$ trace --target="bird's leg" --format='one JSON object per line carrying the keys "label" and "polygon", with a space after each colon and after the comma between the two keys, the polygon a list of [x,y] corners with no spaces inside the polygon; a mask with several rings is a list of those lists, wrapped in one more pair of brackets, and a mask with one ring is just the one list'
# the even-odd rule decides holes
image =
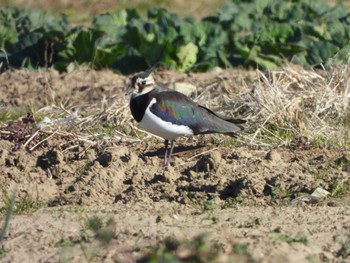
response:
{"label": "bird's leg", "polygon": [[166,166],[168,162],[167,163],[168,153],[168,149],[169,141],[167,140],[166,139],[164,143],[165,145],[164,163],[164,166]]}
{"label": "bird's leg", "polygon": [[165,165],[168,166],[170,165],[170,162],[173,151],[175,144],[175,140],[171,140],[171,146],[169,154],[167,158],[167,161]]}

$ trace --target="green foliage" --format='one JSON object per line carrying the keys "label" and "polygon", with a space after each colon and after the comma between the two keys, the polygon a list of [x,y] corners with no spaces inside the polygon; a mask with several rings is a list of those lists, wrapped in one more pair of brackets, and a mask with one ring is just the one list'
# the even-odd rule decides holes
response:
{"label": "green foliage", "polygon": [[69,25],[65,15],[55,17],[45,11],[8,7],[0,9],[0,43],[2,50],[0,54],[1,70],[7,66],[16,67],[26,66],[30,68],[43,67],[53,67],[61,71],[66,71],[73,65],[86,64],[95,69],[108,67],[126,74],[145,69],[159,61],[163,66],[185,72],[190,70],[205,71],[217,66],[224,67],[233,67],[238,65],[258,67],[271,69],[279,66],[287,59],[307,66],[326,62],[329,65],[347,62],[349,58],[350,33],[349,28],[350,21],[342,3],[332,8],[322,1],[298,0],[278,0],[274,1],[262,0],[232,0],[218,10],[216,15],[198,20],[194,18],[183,18],[164,9],[149,9],[146,16],[141,16],[135,9],[127,9],[94,16],[90,27],[80,25],[73,27]]}
{"label": "green foliage", "polygon": [[219,248],[215,245],[210,244],[205,240],[204,236],[199,236],[191,240],[185,241],[181,241],[177,239],[171,238],[166,239],[162,242],[156,247],[145,257],[140,259],[139,262],[150,262],[154,263],[161,262],[169,262],[173,263],[182,262],[216,262],[219,254]]}
{"label": "green foliage", "polygon": [[[0,231],[0,244],[6,237],[9,225],[10,220],[14,210],[14,206],[16,195],[16,191],[14,191],[10,198],[7,193],[7,192],[3,190],[5,208],[4,208],[6,216],[5,216],[3,225]],[[6,252],[2,249],[0,249],[0,258]]]}
{"label": "green foliage", "polygon": [[332,197],[342,197],[347,196],[350,192],[350,181],[347,181],[343,182],[339,181],[335,183],[332,189],[331,194]]}
{"label": "green foliage", "polygon": [[9,60],[10,66],[16,67],[25,66],[32,68],[39,66],[51,66],[56,59],[57,52],[60,48],[64,48],[64,39],[69,29],[68,21],[64,15],[56,17],[42,10],[26,10],[14,7],[8,7],[0,9],[0,41],[1,47],[5,52],[0,53],[0,60],[5,61]]}
{"label": "green foliage", "polygon": [[206,200],[203,205],[203,210],[206,211],[211,211],[215,209],[216,205],[214,199],[208,199],[210,200]]}
{"label": "green foliage", "polygon": [[301,243],[305,245],[309,244],[308,243],[308,240],[306,236],[305,235],[301,235],[297,237],[294,238],[288,235],[281,234],[279,237],[279,240],[289,243]]}
{"label": "green foliage", "polygon": [[39,209],[45,206],[45,204],[41,201],[40,201],[38,193],[37,194],[35,198],[33,198],[30,194],[26,193],[23,197],[19,198],[13,206],[14,201],[13,196],[10,197],[7,192],[6,189],[2,189],[3,199],[4,204],[5,202],[5,206],[1,211],[1,212],[5,212],[7,214],[9,211],[9,206],[11,209],[11,213],[18,214],[29,213],[34,212]]}
{"label": "green foliage", "polygon": [[21,117],[25,116],[28,111],[28,110],[24,108],[15,107],[11,107],[4,110],[0,111],[0,122],[13,121],[18,119]]}
{"label": "green foliage", "polygon": [[[115,234],[113,229],[109,229],[108,227],[113,226],[114,222],[112,218],[104,222],[103,219],[97,216],[93,216],[93,217],[88,218],[85,223],[85,227],[89,230],[93,231],[93,232],[95,236],[101,243],[106,244],[107,244],[114,238]],[[85,239],[89,239],[88,235],[83,233],[82,235]]]}
{"label": "green foliage", "polygon": [[341,257],[345,258],[349,256],[350,252],[350,238],[349,236],[347,237],[346,238],[342,244],[341,248],[337,251],[336,255],[339,257]]}

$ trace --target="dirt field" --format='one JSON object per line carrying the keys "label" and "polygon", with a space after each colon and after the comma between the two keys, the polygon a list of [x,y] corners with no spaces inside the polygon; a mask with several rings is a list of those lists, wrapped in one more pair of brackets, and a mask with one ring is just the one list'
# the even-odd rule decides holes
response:
{"label": "dirt field", "polygon": [[[14,212],[10,220],[6,238],[1,243],[0,262],[261,262],[350,262],[350,200],[349,196],[350,152],[338,147],[315,148],[304,141],[281,147],[260,143],[249,143],[244,134],[235,141],[223,136],[203,136],[178,140],[171,169],[164,171],[162,165],[163,141],[139,131],[128,110],[128,78],[109,71],[82,70],[61,75],[54,71],[43,72],[9,71],[0,75],[1,138],[0,143],[0,202],[2,209],[1,222],[6,222],[12,194],[16,193]],[[183,82],[194,84],[199,99],[205,93],[211,94],[206,102],[208,107],[220,93],[234,101],[244,84],[257,78],[256,72],[220,71],[189,75],[159,70],[155,78],[170,85]],[[22,137],[17,128],[25,126],[21,120],[29,110],[34,112],[35,124],[28,125]],[[327,198],[321,199],[306,197],[319,187],[331,192]],[[303,196],[305,200],[290,206],[290,200]],[[49,117],[52,125],[44,126],[42,119]],[[248,119],[247,133],[254,132]]]}

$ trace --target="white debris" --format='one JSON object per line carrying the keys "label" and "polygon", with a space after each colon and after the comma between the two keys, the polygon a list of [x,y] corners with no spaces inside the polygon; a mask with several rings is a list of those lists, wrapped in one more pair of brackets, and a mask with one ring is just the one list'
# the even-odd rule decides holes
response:
{"label": "white debris", "polygon": [[331,193],[327,191],[320,187],[318,187],[311,195],[311,196],[319,198],[324,198],[328,196]]}
{"label": "white debris", "polygon": [[79,116],[77,111],[76,111],[71,114],[65,117],[63,117],[55,119],[50,119],[49,117],[45,116],[42,121],[40,121],[37,125],[40,129],[56,124],[64,124],[75,121],[75,120],[79,119]]}
{"label": "white debris", "polygon": [[37,125],[39,129],[41,129],[48,126],[52,125],[53,123],[51,119],[45,116],[43,120],[40,121]]}
{"label": "white debris", "polygon": [[289,205],[293,206],[297,204],[305,202],[306,203],[317,203],[322,199],[327,197],[327,196],[331,193],[327,191],[320,187],[317,187],[311,195],[305,194],[294,199],[289,202]]}

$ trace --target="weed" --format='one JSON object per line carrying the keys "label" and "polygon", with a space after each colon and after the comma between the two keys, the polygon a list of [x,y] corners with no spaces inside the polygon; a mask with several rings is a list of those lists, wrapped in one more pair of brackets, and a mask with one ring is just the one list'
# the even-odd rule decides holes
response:
{"label": "weed", "polygon": [[306,236],[302,234],[303,235],[299,235],[299,236],[294,238],[288,235],[282,234],[277,238],[281,241],[283,241],[289,243],[301,243],[305,245],[309,244],[308,243],[308,240]]}
{"label": "weed", "polygon": [[71,257],[73,253],[72,249],[73,249],[74,244],[73,243],[70,239],[66,239],[62,240],[58,243],[55,245],[61,248],[59,258],[60,256],[60,262],[65,263],[71,262]]}
{"label": "weed", "polygon": [[203,207],[203,211],[210,211],[214,210],[216,206],[215,201],[214,199],[209,199],[211,200],[206,200],[204,203]]}
{"label": "weed", "polygon": [[96,125],[87,127],[85,131],[89,134],[93,135],[94,136],[100,137],[107,136],[113,137],[116,133],[116,129],[115,125],[107,125],[103,123],[96,123],[94,124]]}
{"label": "weed", "polygon": [[[31,213],[43,207],[44,203],[39,200],[38,190],[37,189],[37,194],[35,200],[30,194],[26,193],[21,199],[18,200],[14,206],[14,210],[12,211],[16,214],[29,213]],[[5,207],[10,207],[9,206],[12,201],[12,197],[10,197],[5,189],[2,189],[3,197],[3,202],[5,203]],[[5,213],[7,214],[8,213],[7,208],[5,208]]]}
{"label": "weed", "polygon": [[268,142],[275,141],[278,146],[282,143],[280,142],[285,142],[284,144],[288,145],[293,139],[295,136],[294,131],[287,127],[283,127],[284,125],[285,124],[273,123],[272,122],[267,124],[264,130],[263,132],[262,130],[261,136],[262,140]]}
{"label": "weed", "polygon": [[318,256],[311,255],[307,257],[308,262],[313,263],[329,263],[329,261],[326,257],[322,257],[322,255],[316,255]]}
{"label": "weed", "polygon": [[233,245],[233,249],[234,253],[238,256],[238,259],[232,262],[244,262],[251,263],[255,262],[255,261],[252,256],[249,252],[248,250],[248,246],[244,244],[241,244],[237,243]]}
{"label": "weed", "polygon": [[15,151],[19,150],[22,143],[26,141],[27,137],[28,137],[33,134],[36,129],[35,121],[34,116],[31,112],[26,114],[28,115],[20,120],[15,121],[9,124],[4,130],[8,131],[8,133],[5,138],[6,139],[14,142],[14,146],[13,146],[12,150]]}
{"label": "weed", "polygon": [[347,157],[347,156],[344,155],[338,158],[334,161],[336,166],[340,168],[344,171],[350,171],[350,161]]}
{"label": "weed", "polygon": [[284,197],[286,195],[286,191],[283,189],[279,187],[272,186],[271,189],[271,196],[274,197]]}
{"label": "weed", "polygon": [[[14,205],[16,196],[16,191],[14,191],[11,196],[5,203],[5,211],[6,215],[4,220],[2,228],[0,230],[0,244],[2,244],[3,240],[6,238],[9,225],[14,209]],[[6,250],[1,246],[0,249],[0,259],[3,258],[6,254]]]}
{"label": "weed", "polygon": [[237,206],[237,205],[242,203],[243,201],[243,197],[239,194],[235,197],[230,197],[226,198],[224,204],[223,203],[222,209],[233,208]]}
{"label": "weed", "polygon": [[10,109],[2,111],[0,111],[0,122],[4,122],[13,121],[17,120],[23,116],[26,115],[26,111],[28,111],[24,108],[10,108]]}
{"label": "weed", "polygon": [[76,173],[78,178],[82,177],[83,175],[87,175],[86,174],[94,164],[94,161],[87,161],[86,163],[82,165],[78,168],[77,167]]}
{"label": "weed", "polygon": [[4,248],[2,246],[0,249],[0,259],[2,259],[6,254],[6,252]]}
{"label": "weed", "polygon": [[339,257],[346,258],[350,256],[350,239],[348,236],[342,244],[341,247],[337,252],[336,255]]}
{"label": "weed", "polygon": [[105,222],[104,223],[103,219],[97,216],[94,216],[87,219],[84,224],[87,229],[92,231],[97,239],[103,244],[107,244],[114,238],[115,234],[113,227],[115,223],[113,218],[111,218]]}
{"label": "weed", "polygon": [[3,241],[7,234],[7,232],[9,225],[10,220],[12,215],[14,211],[14,205],[16,196],[16,192],[15,190],[9,198],[7,192],[2,192],[6,194],[2,194],[7,197],[5,199],[4,201],[5,205],[5,214],[6,214],[4,223],[0,233],[0,243]]}
{"label": "weed", "polygon": [[204,236],[199,236],[191,240],[186,241],[182,241],[172,238],[168,238],[163,241],[156,246],[149,254],[142,258],[136,262],[150,262],[154,263],[163,262],[175,263],[182,262],[215,262],[218,256],[219,252],[219,248],[215,245],[211,245],[205,241]]}
{"label": "weed", "polygon": [[242,144],[241,142],[237,140],[237,138],[227,136],[213,135],[211,136],[212,140],[212,144],[222,147],[234,147],[241,146]]}
{"label": "weed", "polygon": [[331,194],[332,197],[343,197],[350,193],[350,181],[337,181],[332,189]]}
{"label": "weed", "polygon": [[85,224],[84,224],[86,228],[95,232],[96,232],[103,227],[103,222],[102,218],[101,218],[97,216],[95,216],[88,218],[85,222]]}
{"label": "weed", "polygon": [[314,147],[319,148],[327,148],[329,145],[329,140],[325,137],[320,136],[316,136],[313,141],[313,143]]}
{"label": "weed", "polygon": [[233,247],[234,252],[239,255],[244,255],[248,254],[247,245],[243,244],[234,244]]}
{"label": "weed", "polygon": [[326,171],[328,170],[324,168],[320,168],[318,169],[314,166],[308,164],[304,166],[305,170],[310,173],[310,174],[314,176],[314,178],[320,180],[325,181],[329,175],[329,171]]}
{"label": "weed", "polygon": [[244,224],[239,225],[239,227],[244,228],[253,228],[253,227],[261,225],[261,219],[257,217],[253,216],[251,217],[250,217],[248,221],[243,223]]}
{"label": "weed", "polygon": [[16,205],[15,213],[31,213],[39,209],[45,205],[39,200],[39,196],[37,195],[35,199],[30,195],[27,193],[26,193],[23,198],[22,197]]}

